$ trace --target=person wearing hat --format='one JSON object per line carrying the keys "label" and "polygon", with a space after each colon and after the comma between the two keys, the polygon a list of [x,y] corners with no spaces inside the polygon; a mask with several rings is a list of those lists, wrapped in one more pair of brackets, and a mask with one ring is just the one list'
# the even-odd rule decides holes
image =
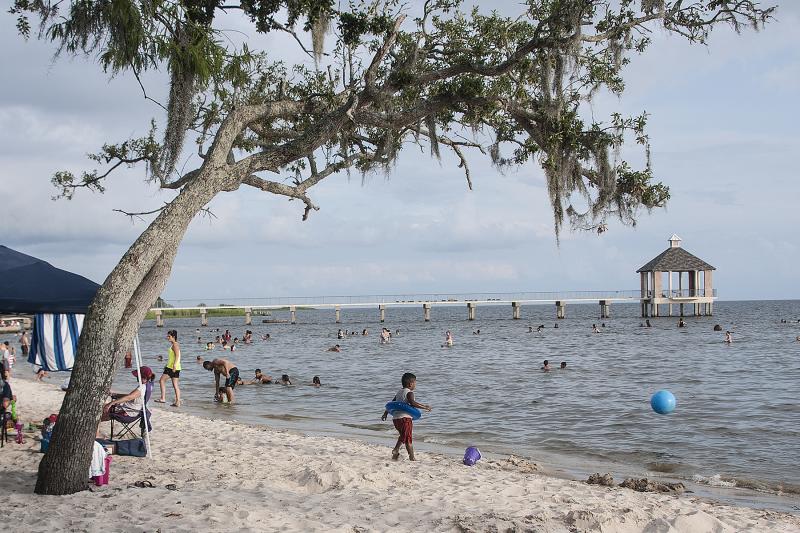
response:
{"label": "person wearing hat", "polygon": [[135,416],[143,410],[144,397],[143,393],[147,382],[153,382],[155,377],[153,371],[148,366],[142,366],[139,371],[134,370],[130,373],[139,381],[139,385],[127,395],[122,395],[114,398],[112,394],[112,401],[105,404],[102,411],[101,421],[106,421],[110,420],[110,414],[112,413],[124,416]]}

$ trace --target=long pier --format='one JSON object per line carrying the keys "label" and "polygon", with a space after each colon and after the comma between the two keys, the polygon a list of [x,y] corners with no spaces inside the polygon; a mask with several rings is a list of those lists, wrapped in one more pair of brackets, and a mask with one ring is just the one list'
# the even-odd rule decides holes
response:
{"label": "long pier", "polygon": [[[656,296],[651,291],[631,290],[498,293],[424,294],[294,297],[244,298],[232,300],[208,300],[204,303],[191,305],[195,300],[179,300],[163,301],[162,307],[154,307],[150,310],[155,314],[157,327],[164,327],[164,311],[199,311],[202,326],[207,326],[208,310],[225,309],[244,309],[245,325],[251,325],[254,311],[265,310],[288,309],[290,313],[290,323],[295,324],[297,307],[319,309],[332,308],[335,312],[335,322],[340,323],[342,308],[378,308],[380,322],[384,322],[387,307],[421,306],[424,321],[430,321],[431,307],[461,305],[467,307],[467,320],[476,320],[478,306],[489,305],[511,305],[511,319],[520,319],[521,307],[526,304],[555,304],[557,320],[565,318],[567,303],[598,302],[600,309],[599,318],[609,318],[611,314],[611,303],[616,302],[628,303],[639,302],[644,310],[660,303],[695,303],[695,314],[699,313],[701,304],[707,304],[706,311],[710,315],[711,304],[716,297],[716,291],[707,296],[703,289],[663,291]],[[671,316],[672,305],[668,305]]]}

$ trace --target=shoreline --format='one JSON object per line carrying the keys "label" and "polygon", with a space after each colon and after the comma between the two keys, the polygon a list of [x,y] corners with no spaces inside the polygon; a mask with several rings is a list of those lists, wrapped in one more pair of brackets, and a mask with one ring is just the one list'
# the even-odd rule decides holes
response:
{"label": "shoreline", "polygon": [[[390,445],[379,446],[345,438],[303,435],[296,431],[203,418],[185,413],[157,409],[153,411],[153,459],[113,456],[110,485],[59,498],[31,495],[41,454],[31,432],[26,434],[24,444],[9,443],[0,453],[0,488],[7,496],[0,517],[24,531],[51,531],[55,528],[89,531],[123,530],[127,531],[258,530],[320,531],[324,530],[475,531],[495,528],[560,532],[574,530],[642,531],[648,528],[683,531],[800,531],[800,518],[794,514],[726,505],[689,495],[678,496],[594,486],[534,471],[527,461],[486,458],[470,469],[451,456],[418,451],[418,462],[389,460]],[[63,393],[56,386],[17,378],[13,383],[23,421],[37,421],[58,410]],[[135,488],[135,481],[150,481],[155,488]],[[107,434],[108,424],[103,424],[100,431]]]}
{"label": "shoreline", "polygon": [[[690,477],[641,467],[609,458],[592,458],[578,454],[562,454],[541,450],[496,450],[492,447],[479,446],[483,457],[501,461],[511,457],[519,458],[537,465],[540,474],[568,481],[584,482],[592,473],[610,473],[618,483],[628,478],[644,478],[663,483],[681,483],[685,485],[687,493],[710,502],[772,511],[795,513],[800,510],[800,494],[769,488],[762,488],[758,485],[749,486],[735,485],[719,475],[708,478],[695,474]],[[375,431],[340,422],[333,422],[322,428],[312,426],[323,421],[317,418],[294,415],[287,417],[263,415],[265,422],[253,422],[232,418],[223,420],[254,427],[264,427],[294,433],[301,436],[328,437],[358,442],[379,447],[391,447],[396,436],[393,430],[387,431],[385,435],[379,435]],[[415,431],[415,440],[423,445],[428,452],[446,457],[459,464],[465,446],[443,443],[434,438],[427,440],[424,429]],[[184,404],[185,414],[207,420],[214,420],[213,414],[198,407]],[[155,409],[165,409],[162,405]]]}

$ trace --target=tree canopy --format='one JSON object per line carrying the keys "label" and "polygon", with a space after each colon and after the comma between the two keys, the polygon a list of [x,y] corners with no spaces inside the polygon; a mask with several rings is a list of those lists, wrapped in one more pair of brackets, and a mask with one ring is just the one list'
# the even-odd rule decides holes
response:
{"label": "tree canopy", "polygon": [[[436,158],[444,150],[453,151],[470,187],[469,152],[487,156],[497,168],[538,164],[544,170],[557,233],[566,219],[577,227],[600,227],[609,215],[634,225],[638,211],[666,205],[670,189],[655,180],[650,163],[645,112],[638,116],[614,115],[590,121],[581,110],[599,90],[621,95],[625,87],[623,69],[634,53],[644,53],[658,28],[702,45],[719,25],[761,28],[776,9],[741,0],[666,1],[652,0],[530,0],[512,8],[512,17],[465,6],[461,0],[427,0],[416,7],[394,1],[353,1],[337,5],[330,0],[76,0],[66,3],[49,0],[14,0],[19,30],[26,37],[32,33],[30,17],[38,23],[38,36],[54,41],[59,53],[92,55],[109,74],[168,69],[171,85],[161,134],[155,120],[148,136],[105,145],[90,157],[103,167],[81,173],[58,171],[52,181],[67,198],[79,187],[102,191],[107,177],[120,165],[145,162],[151,179],[161,187],[179,189],[199,175],[227,119],[231,124],[231,143],[224,146],[223,158],[234,189],[241,184],[303,201],[305,219],[317,207],[307,194],[312,186],[337,171],[388,171],[404,146],[424,146]],[[292,37],[309,61],[291,61],[296,54],[254,49],[251,42],[227,36],[220,21],[237,15],[250,21],[253,35],[280,32]],[[188,138],[198,143],[199,167],[180,176],[175,169]],[[625,141],[641,144],[646,163],[638,168],[618,156]]]}

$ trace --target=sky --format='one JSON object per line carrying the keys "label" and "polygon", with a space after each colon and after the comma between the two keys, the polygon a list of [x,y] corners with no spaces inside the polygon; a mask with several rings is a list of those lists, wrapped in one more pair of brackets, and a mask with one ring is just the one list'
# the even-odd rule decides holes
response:
{"label": "sky", "polygon": [[[800,5],[787,0],[779,3],[776,20],[762,32],[717,30],[706,48],[656,30],[653,45],[625,69],[626,90],[621,100],[601,95],[592,105],[596,118],[615,111],[631,114],[648,112],[654,174],[672,189],[668,208],[642,214],[635,229],[612,221],[606,234],[564,231],[557,244],[542,171],[533,163],[502,175],[481,157],[470,157],[474,190],[469,192],[461,169],[449,154],[438,161],[419,151],[406,150],[389,175],[334,175],[313,188],[310,196],[321,209],[302,222],[302,204],[246,188],[220,195],[209,205],[217,218],[197,217],[179,248],[172,275],[163,294],[167,300],[233,300],[246,297],[638,289],[637,269],[665,249],[673,232],[682,237],[684,248],[716,267],[714,283],[721,299],[800,299],[797,267],[800,263],[799,215],[800,183],[797,173],[800,65],[796,28],[800,26]],[[4,83],[0,84],[0,181],[3,190],[0,212],[0,243],[101,283],[145,226],[112,210],[149,211],[175,196],[145,183],[143,167],[125,170],[108,181],[105,195],[80,190],[73,200],[51,200],[56,192],[49,179],[55,171],[93,169],[85,155],[106,143],[146,133],[151,117],[162,119],[159,109],[144,99],[136,81],[126,76],[110,79],[87,58],[54,57],[49,43],[17,37],[14,17],[2,12],[0,22]],[[149,74],[144,81],[150,95],[163,97],[164,77]],[[232,22],[240,38],[252,37]]]}

